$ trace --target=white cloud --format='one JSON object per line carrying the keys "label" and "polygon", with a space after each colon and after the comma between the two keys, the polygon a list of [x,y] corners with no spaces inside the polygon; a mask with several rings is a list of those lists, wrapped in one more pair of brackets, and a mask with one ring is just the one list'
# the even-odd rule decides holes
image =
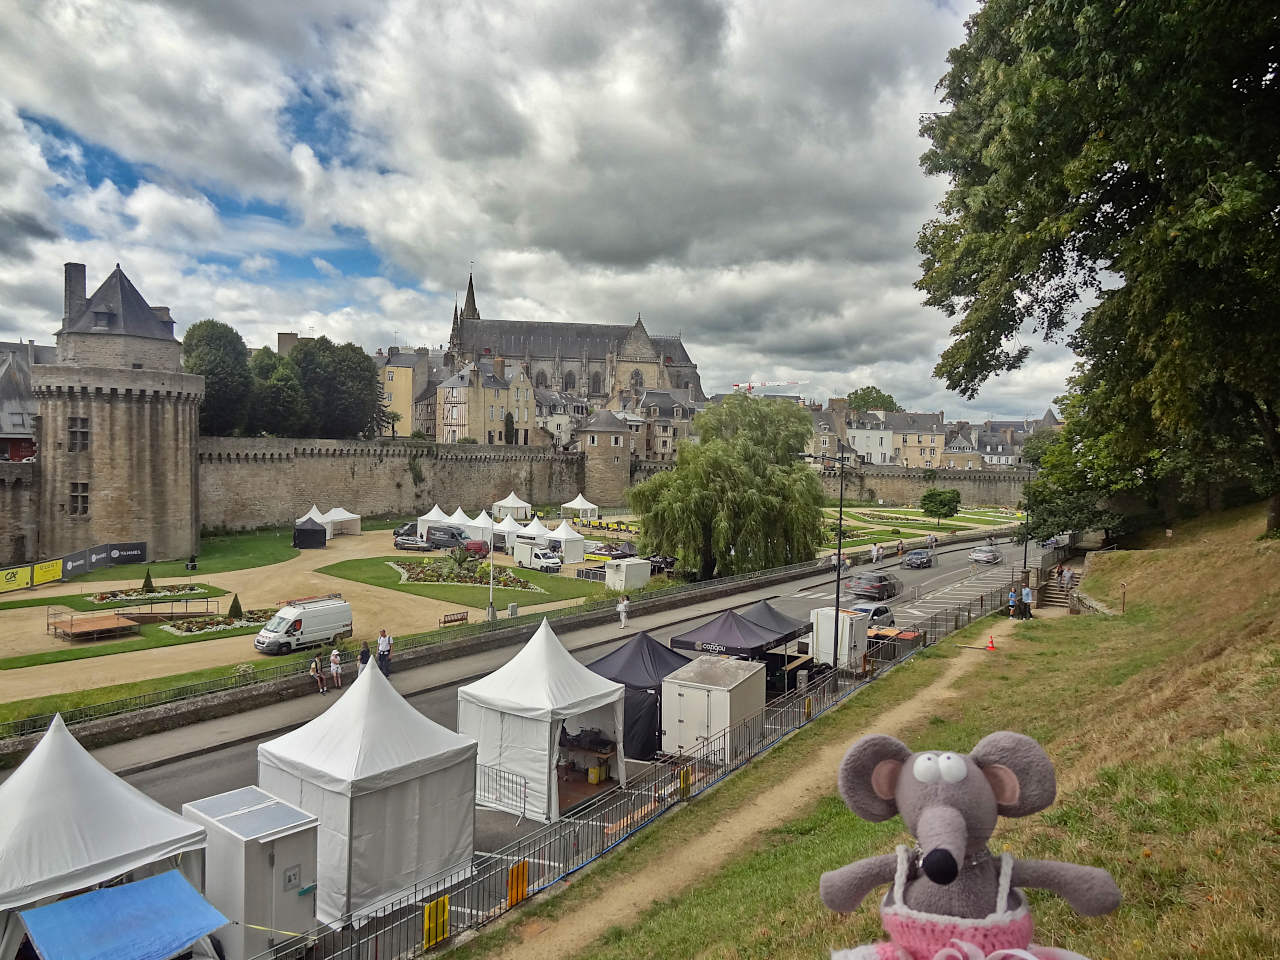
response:
{"label": "white cloud", "polygon": [[319,273],[331,278],[337,278],[342,276],[342,272],[331,263],[319,257],[311,257],[312,264]]}

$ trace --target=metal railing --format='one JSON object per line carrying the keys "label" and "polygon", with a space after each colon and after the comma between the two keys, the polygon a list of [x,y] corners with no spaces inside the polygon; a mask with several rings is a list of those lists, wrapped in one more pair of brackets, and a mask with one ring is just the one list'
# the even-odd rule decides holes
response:
{"label": "metal railing", "polygon": [[[385,960],[415,957],[464,931],[480,928],[530,897],[579,870],[680,803],[692,799],[777,744],[782,738],[817,718],[892,667],[909,659],[922,647],[990,612],[1003,610],[1003,586],[904,628],[915,640],[890,639],[870,644],[863,669],[827,669],[804,687],[770,701],[763,710],[705,740],[687,754],[657,759],[637,776],[493,853],[477,854],[471,861],[395,894],[362,911],[357,921],[337,931],[323,926],[306,935],[286,940],[252,960],[305,956],[314,960]],[[491,783],[488,771],[477,776],[478,794],[482,782]]]}
{"label": "metal railing", "polygon": [[526,778],[508,770],[484,764],[476,763],[476,803],[492,806],[511,811],[519,811],[520,820],[524,819],[527,814],[528,782]]}

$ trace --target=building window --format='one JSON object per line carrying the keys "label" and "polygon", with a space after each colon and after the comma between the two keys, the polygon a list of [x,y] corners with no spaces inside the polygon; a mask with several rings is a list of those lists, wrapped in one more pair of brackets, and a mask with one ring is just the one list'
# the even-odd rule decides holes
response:
{"label": "building window", "polygon": [[594,434],[589,434],[589,445],[597,445],[597,436]]}
{"label": "building window", "polygon": [[390,391],[386,391],[385,396],[388,403],[391,403],[393,400],[393,393]]}
{"label": "building window", "polygon": [[822,439],[821,445],[824,449],[828,447],[828,438],[824,436]]}
{"label": "building window", "polygon": [[643,389],[644,385],[644,378],[642,372],[637,369],[632,371],[630,378],[630,384],[633,390],[639,391]]}
{"label": "building window", "polygon": [[68,424],[69,438],[68,447],[70,452],[87,451],[89,447],[89,421],[87,417],[68,417]]}
{"label": "building window", "polygon": [[613,462],[616,464],[620,463],[620,457],[616,455],[613,458]]}
{"label": "building window", "polygon": [[493,431],[488,431],[487,436],[487,442],[490,446],[494,444],[494,435]]}
{"label": "building window", "polygon": [[590,393],[594,395],[598,395],[602,393],[602,382],[600,373],[596,372],[591,375],[590,384]]}
{"label": "building window", "polygon": [[621,446],[621,437],[616,435],[611,436],[611,446]]}
{"label": "building window", "polygon": [[489,418],[492,422],[495,418],[495,407],[492,405],[490,405],[489,412]]}
{"label": "building window", "polygon": [[89,486],[88,482],[72,482],[70,486],[71,492],[70,498],[69,513],[75,515],[88,515],[89,511],[88,500]]}
{"label": "building window", "polygon": [[394,371],[389,369],[387,372],[386,381],[391,383],[394,379]]}
{"label": "building window", "polygon": [[563,380],[564,388],[567,392],[576,389],[576,375],[571,371],[565,374]]}

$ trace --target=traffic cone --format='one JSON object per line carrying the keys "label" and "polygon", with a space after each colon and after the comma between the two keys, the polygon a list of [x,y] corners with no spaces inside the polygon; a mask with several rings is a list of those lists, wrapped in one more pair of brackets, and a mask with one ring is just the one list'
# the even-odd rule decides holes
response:
{"label": "traffic cone", "polygon": [[986,650],[991,651],[995,651],[996,647],[994,641],[993,635],[989,635],[989,641]]}

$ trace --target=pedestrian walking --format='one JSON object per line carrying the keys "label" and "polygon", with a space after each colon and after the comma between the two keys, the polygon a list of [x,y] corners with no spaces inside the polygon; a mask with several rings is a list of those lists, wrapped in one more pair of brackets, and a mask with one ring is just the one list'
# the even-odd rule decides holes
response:
{"label": "pedestrian walking", "polygon": [[329,659],[329,665],[331,681],[331,685],[335,688],[342,688],[342,669],[341,656],[339,651],[336,647],[332,649]]}
{"label": "pedestrian walking", "polygon": [[390,665],[393,643],[392,637],[388,635],[386,629],[381,629],[377,641],[377,664],[383,675],[389,677],[390,671]]}
{"label": "pedestrian walking", "polygon": [[371,652],[368,641],[366,639],[362,644],[357,663],[357,677],[361,674],[367,666],[371,658]]}
{"label": "pedestrian walking", "polygon": [[630,606],[628,596],[624,594],[620,598],[615,608],[619,616],[619,621],[620,629],[626,629]]}
{"label": "pedestrian walking", "polygon": [[1023,618],[1028,620],[1033,618],[1031,614],[1033,598],[1033,594],[1029,585],[1024,585],[1022,589]]}
{"label": "pedestrian walking", "polygon": [[327,693],[327,689],[324,678],[321,654],[317,653],[311,662],[309,669],[310,675],[314,678],[317,683],[318,692],[323,695]]}
{"label": "pedestrian walking", "polygon": [[1011,587],[1008,597],[1009,619],[1015,619],[1018,600],[1017,590]]}
{"label": "pedestrian walking", "polygon": [[1072,588],[1073,580],[1073,571],[1069,568],[1064,568],[1063,579],[1063,589],[1069,593]]}
{"label": "pedestrian walking", "polygon": [[897,555],[900,559],[903,555],[904,551],[904,544],[903,540],[899,539],[897,543]]}

